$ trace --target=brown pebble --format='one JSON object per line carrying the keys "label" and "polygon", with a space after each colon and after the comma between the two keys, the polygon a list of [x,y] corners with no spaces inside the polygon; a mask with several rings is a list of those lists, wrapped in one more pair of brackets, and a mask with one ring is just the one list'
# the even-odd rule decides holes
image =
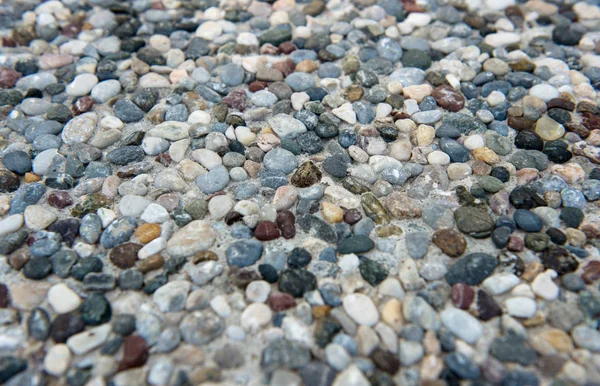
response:
{"label": "brown pebble", "polygon": [[8,288],[4,283],[0,283],[0,308],[6,308],[9,303],[9,292]]}
{"label": "brown pebble", "polygon": [[474,160],[472,164],[472,171],[474,175],[488,175],[491,171],[492,167],[483,161],[481,160]]}
{"label": "brown pebble", "polygon": [[134,243],[125,243],[115,246],[109,253],[109,258],[114,265],[122,269],[130,268],[134,266],[137,260],[137,255],[139,251],[142,247],[142,245]]}
{"label": "brown pebble", "polygon": [[581,124],[579,123],[572,122],[568,122],[564,124],[565,129],[569,132],[570,132],[574,133],[578,135],[582,138],[587,138],[590,134],[590,130]]}
{"label": "brown pebble", "polygon": [[13,88],[19,79],[21,78],[22,74],[8,67],[0,67],[0,88]]}
{"label": "brown pebble", "polygon": [[242,219],[242,215],[239,212],[235,211],[231,210],[233,211],[228,212],[225,217],[224,220],[226,224],[230,226],[236,222],[240,221]]}
{"label": "brown pebble", "polygon": [[268,85],[266,82],[262,81],[254,81],[249,84],[248,88],[250,92],[256,92],[265,89]]}
{"label": "brown pebble", "polygon": [[557,107],[565,110],[572,111],[575,109],[575,104],[571,101],[566,99],[560,98],[555,98],[551,100],[547,103],[548,110],[549,109]]}
{"label": "brown pebble", "polygon": [[17,271],[22,269],[25,264],[29,261],[30,257],[28,252],[28,248],[21,248],[11,254],[8,258],[8,262],[11,267]]}
{"label": "brown pebble", "polygon": [[290,239],[294,237],[296,233],[295,224],[295,217],[293,213],[289,210],[285,210],[278,213],[276,218],[276,222],[279,227],[281,231],[281,235],[286,239]]}
{"label": "brown pebble", "polygon": [[272,310],[276,312],[283,311],[296,306],[296,302],[294,298],[291,294],[280,292],[274,292],[269,296],[268,303]]}
{"label": "brown pebble", "polygon": [[457,257],[461,255],[465,252],[467,244],[465,239],[463,235],[457,231],[453,229],[441,229],[436,231],[433,235],[432,242],[437,246],[447,255],[453,257]]}
{"label": "brown pebble", "polygon": [[149,354],[149,348],[145,339],[137,335],[126,336],[123,345],[123,357],[120,363],[117,371],[122,371],[143,366],[147,361]]}
{"label": "brown pebble", "polygon": [[137,269],[144,274],[151,271],[156,270],[160,268],[164,265],[164,258],[160,255],[154,255],[142,260],[140,260],[137,265]]}
{"label": "brown pebble", "polygon": [[362,219],[362,213],[357,209],[348,209],[344,214],[344,218],[343,216],[344,221],[348,224],[353,225]]}
{"label": "brown pebble", "polygon": [[474,300],[475,292],[471,287],[463,283],[457,283],[452,286],[452,293],[451,298],[454,305],[464,310],[468,309]]}
{"label": "brown pebble", "polygon": [[202,251],[195,254],[192,259],[193,264],[197,264],[201,262],[208,261],[214,261],[218,260],[218,257],[215,252],[211,251]]}
{"label": "brown pebble", "polygon": [[281,236],[281,232],[276,223],[269,221],[261,221],[257,226],[254,231],[254,236],[259,240],[264,241],[268,241],[276,239]]}
{"label": "brown pebble", "polygon": [[396,355],[388,351],[384,350],[380,348],[376,348],[371,354],[370,357],[373,362],[379,369],[392,375],[397,373],[400,367],[400,362]]}
{"label": "brown pebble", "polygon": [[597,280],[600,279],[600,261],[590,261],[583,269],[583,273],[581,276],[583,279],[587,284],[591,284]]}
{"label": "brown pebble", "polygon": [[145,244],[155,239],[160,236],[161,231],[161,227],[159,224],[149,223],[144,223],[137,228],[134,235],[141,243]]}
{"label": "brown pebble", "polygon": [[288,42],[281,43],[278,48],[280,52],[286,55],[287,55],[296,50],[297,50],[297,48],[295,44],[290,41],[286,41]]}
{"label": "brown pebble", "polygon": [[259,273],[254,270],[248,269],[242,269],[234,266],[229,268],[228,277],[232,285],[244,290],[251,281],[263,280]]}

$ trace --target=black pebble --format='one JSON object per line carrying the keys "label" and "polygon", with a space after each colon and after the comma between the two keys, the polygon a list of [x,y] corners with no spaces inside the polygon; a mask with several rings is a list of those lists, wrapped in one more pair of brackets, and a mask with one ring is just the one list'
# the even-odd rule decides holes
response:
{"label": "black pebble", "polygon": [[580,208],[572,207],[566,207],[561,210],[560,219],[569,227],[574,228],[578,228],[581,223],[582,223],[585,216],[583,212]]}
{"label": "black pebble", "polygon": [[491,172],[490,175],[498,179],[502,182],[504,183],[508,182],[510,177],[510,173],[506,168],[502,167],[494,167]]}
{"label": "black pebble", "polygon": [[556,228],[549,228],[546,232],[546,233],[550,238],[552,242],[558,245],[563,245],[567,242],[567,238],[566,236],[560,229]]}
{"label": "black pebble", "polygon": [[48,276],[52,270],[52,265],[49,258],[45,257],[33,257],[26,263],[23,269],[23,273],[26,278],[33,280],[41,280]]}
{"label": "black pebble", "polygon": [[312,258],[311,254],[306,249],[302,248],[294,248],[291,253],[288,257],[287,261],[289,267],[294,268],[301,268],[307,266],[310,262]]}
{"label": "black pebble", "polygon": [[276,269],[271,265],[267,264],[262,264],[258,266],[259,271],[263,279],[269,283],[274,283],[278,281],[279,276]]}
{"label": "black pebble", "polygon": [[543,140],[539,135],[532,131],[525,130],[523,131],[519,131],[514,141],[516,147],[520,149],[533,150],[543,151],[544,144]]}

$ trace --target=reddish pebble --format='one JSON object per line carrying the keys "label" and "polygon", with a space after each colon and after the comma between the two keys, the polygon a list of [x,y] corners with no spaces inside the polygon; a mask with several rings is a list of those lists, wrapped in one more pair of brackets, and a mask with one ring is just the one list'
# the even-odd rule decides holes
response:
{"label": "reddish pebble", "polygon": [[475,293],[473,289],[469,286],[463,283],[458,283],[452,286],[452,301],[454,305],[464,310],[468,309],[473,301]]}
{"label": "reddish pebble", "polygon": [[73,105],[73,112],[75,115],[79,115],[89,111],[92,107],[94,104],[93,100],[88,96],[84,96],[77,99],[77,100]]}
{"label": "reddish pebble", "polygon": [[290,60],[289,58],[282,61],[276,63],[272,65],[272,67],[282,72],[284,76],[288,76],[289,74],[293,73],[296,66],[295,62],[291,59]]}
{"label": "reddish pebble", "polygon": [[356,223],[362,219],[362,215],[360,211],[357,209],[349,209],[344,213],[343,220],[348,224],[352,225]]}
{"label": "reddish pebble", "polygon": [[600,261],[591,261],[590,263],[585,266],[583,270],[584,272],[581,277],[582,277],[584,281],[588,284],[591,284],[597,280],[600,279]]}
{"label": "reddish pebble", "polygon": [[16,71],[11,68],[5,67],[0,67],[0,88],[10,88],[14,87],[17,82],[21,77],[22,74]]}
{"label": "reddish pebble", "polygon": [[165,153],[162,153],[158,155],[155,160],[160,163],[164,165],[164,166],[168,166],[172,161],[172,159],[169,154]]}
{"label": "reddish pebble", "polygon": [[281,235],[286,239],[290,239],[294,237],[296,232],[295,227],[295,217],[293,213],[289,210],[285,210],[278,213],[276,218],[276,222],[279,227],[281,231]]}
{"label": "reddish pebble", "polygon": [[241,90],[232,90],[226,97],[222,99],[222,103],[226,104],[229,107],[236,110],[243,111],[245,107],[246,101],[246,95],[245,91]]}
{"label": "reddish pebble", "polygon": [[129,336],[124,339],[123,359],[119,365],[118,370],[119,372],[133,368],[142,367],[146,362],[148,358],[148,350],[149,348],[145,340],[140,336],[132,335],[134,336]]}
{"label": "reddish pebble", "polygon": [[264,221],[259,223],[254,232],[254,236],[259,240],[264,241],[268,241],[276,239],[280,237],[281,233],[278,227],[274,222],[268,221]]}
{"label": "reddish pebble", "polygon": [[48,197],[48,203],[55,208],[62,209],[73,204],[73,200],[67,191],[56,190],[50,193]]}
{"label": "reddish pebble", "polygon": [[283,311],[296,306],[296,302],[294,298],[291,294],[280,292],[276,292],[271,294],[268,301],[269,305],[273,311],[278,312]]}
{"label": "reddish pebble", "polygon": [[0,308],[4,308],[8,305],[9,301],[9,297],[8,288],[5,284],[1,283],[0,284]]}
{"label": "reddish pebble", "polygon": [[523,250],[524,244],[523,239],[517,236],[513,235],[511,235],[509,239],[509,241],[507,247],[508,250],[514,252],[519,252]]}
{"label": "reddish pebble", "polygon": [[502,315],[502,309],[494,299],[494,298],[482,290],[479,290],[477,294],[477,307],[479,315],[479,319],[486,321],[491,319]]}
{"label": "reddish pebble", "polygon": [[250,83],[248,87],[250,92],[256,92],[264,89],[269,85],[265,82],[263,81],[255,81],[251,83]]}
{"label": "reddish pebble", "polygon": [[279,50],[284,54],[289,54],[294,51],[298,49],[297,48],[294,43],[293,44],[290,40],[279,45]]}
{"label": "reddish pebble", "polygon": [[459,92],[455,90],[451,87],[447,85],[442,85],[434,88],[431,94],[438,104],[440,106],[447,110],[454,112],[460,111],[464,107],[465,103],[465,99],[463,95]]}
{"label": "reddish pebble", "polygon": [[78,23],[69,23],[63,27],[61,33],[66,36],[68,37],[75,38],[81,31],[82,25]]}

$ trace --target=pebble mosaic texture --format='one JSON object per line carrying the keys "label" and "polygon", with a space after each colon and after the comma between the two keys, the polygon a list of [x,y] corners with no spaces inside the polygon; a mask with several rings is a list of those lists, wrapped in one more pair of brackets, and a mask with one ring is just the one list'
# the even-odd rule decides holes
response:
{"label": "pebble mosaic texture", "polygon": [[131,0],[0,0],[0,384],[11,386],[193,386],[197,385],[342,386],[545,386],[600,385],[600,6],[597,0]]}

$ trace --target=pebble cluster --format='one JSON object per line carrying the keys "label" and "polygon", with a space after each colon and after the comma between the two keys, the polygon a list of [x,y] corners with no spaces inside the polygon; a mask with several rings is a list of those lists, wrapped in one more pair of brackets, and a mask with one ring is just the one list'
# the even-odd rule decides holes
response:
{"label": "pebble cluster", "polygon": [[0,3],[0,383],[10,386],[263,385],[282,386],[600,385],[600,97],[600,7],[595,0],[182,0],[26,0]]}

